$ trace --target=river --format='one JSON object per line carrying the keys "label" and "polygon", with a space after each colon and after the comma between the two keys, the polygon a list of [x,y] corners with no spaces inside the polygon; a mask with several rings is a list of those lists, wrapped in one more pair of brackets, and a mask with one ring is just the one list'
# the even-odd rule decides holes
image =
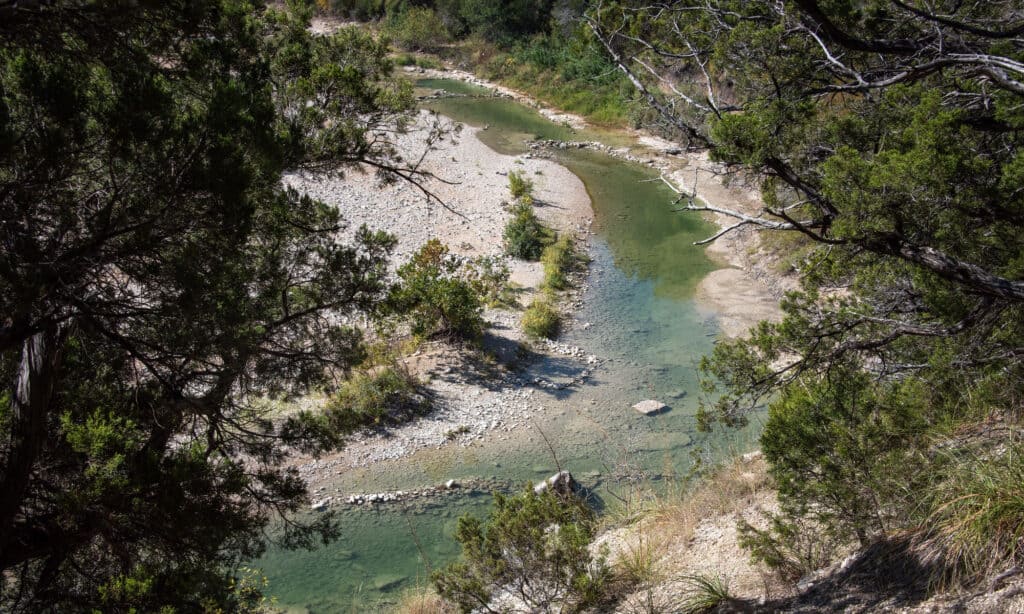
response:
{"label": "river", "polygon": [[[696,456],[709,460],[752,448],[757,423],[745,430],[698,434],[694,418],[700,393],[696,365],[711,349],[718,332],[714,314],[698,308],[692,297],[700,278],[718,267],[692,242],[712,234],[715,228],[698,217],[672,211],[673,195],[648,168],[590,150],[569,149],[556,152],[556,159],[583,180],[591,199],[595,216],[589,252],[592,259],[583,306],[574,318],[590,325],[572,327],[559,339],[604,359],[584,387],[538,393],[548,409],[535,425],[545,437],[529,432],[512,437],[493,435],[471,449],[455,446],[421,451],[404,459],[347,473],[338,480],[348,492],[375,492],[385,489],[413,489],[452,479],[493,478],[513,489],[548,477],[559,464],[612,503],[630,489],[619,478],[639,470],[658,480],[687,474]],[[343,513],[344,533],[339,541],[310,552],[272,550],[256,563],[270,579],[269,590],[287,610],[309,613],[379,611],[395,601],[402,590],[429,582],[429,570],[453,560],[460,551],[452,536],[460,514],[486,515],[491,497],[479,493],[448,496],[419,504],[350,510]],[[527,152],[530,139],[597,140],[616,146],[630,144],[630,136],[612,131],[577,132],[549,121],[528,107],[456,81],[422,80],[417,87],[469,95],[429,101],[428,107],[465,124],[488,127],[478,137],[500,153],[515,155]],[[544,358],[526,367],[528,376],[558,380],[566,366],[559,358]],[[630,405],[646,398],[660,399],[672,407],[667,413],[647,418],[632,411]]]}

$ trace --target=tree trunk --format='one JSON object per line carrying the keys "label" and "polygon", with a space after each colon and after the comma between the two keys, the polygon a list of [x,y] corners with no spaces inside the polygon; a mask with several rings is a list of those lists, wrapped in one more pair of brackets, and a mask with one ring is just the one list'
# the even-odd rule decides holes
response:
{"label": "tree trunk", "polygon": [[2,469],[2,479],[0,483],[0,560],[4,559],[3,554],[7,549],[13,530],[13,526],[28,493],[33,469],[46,437],[48,416],[54,385],[62,358],[66,327],[54,326],[31,336],[23,343],[21,360],[16,375],[16,383],[11,405],[11,421],[8,446],[7,464]]}

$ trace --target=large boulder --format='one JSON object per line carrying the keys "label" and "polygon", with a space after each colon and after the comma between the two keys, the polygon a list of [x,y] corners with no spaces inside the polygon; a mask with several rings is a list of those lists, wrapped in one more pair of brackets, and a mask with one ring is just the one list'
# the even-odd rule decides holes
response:
{"label": "large boulder", "polygon": [[572,495],[577,494],[580,489],[580,485],[575,480],[570,472],[563,470],[553,475],[544,481],[534,486],[534,493],[539,494],[549,490],[563,496]]}

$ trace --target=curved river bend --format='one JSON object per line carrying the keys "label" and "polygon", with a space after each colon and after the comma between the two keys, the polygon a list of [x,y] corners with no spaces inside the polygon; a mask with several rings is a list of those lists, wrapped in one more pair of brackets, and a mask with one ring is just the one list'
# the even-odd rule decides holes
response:
{"label": "curved river bend", "polygon": [[[608,478],[614,466],[630,465],[654,475],[685,475],[696,454],[712,457],[748,449],[758,428],[707,435],[697,433],[694,417],[699,393],[696,368],[701,357],[710,351],[717,331],[714,315],[698,309],[693,300],[694,289],[703,276],[717,268],[693,242],[710,235],[715,229],[697,216],[672,212],[673,195],[649,169],[589,150],[558,150],[556,160],[581,178],[589,193],[595,216],[589,252],[592,259],[584,305],[574,318],[591,326],[573,326],[559,339],[604,359],[591,378],[580,388],[533,394],[549,408],[537,424],[554,446],[560,464],[607,499],[624,488]],[[452,537],[458,517],[464,513],[487,514],[489,495],[452,495],[406,507],[361,508],[344,512],[342,539],[312,552],[271,551],[253,565],[263,568],[279,605],[297,613],[379,611],[406,589],[429,581],[429,571],[456,558],[459,548]],[[539,437],[524,436],[510,438],[486,437],[482,446],[424,450],[400,460],[346,473],[338,479],[345,492],[415,489],[453,479],[494,478],[511,485],[544,479],[556,470],[548,445]],[[576,133],[511,100],[484,96],[486,91],[457,81],[423,80],[418,87],[470,95],[431,101],[429,107],[460,122],[490,127],[477,136],[498,152],[514,155],[525,153],[530,139],[599,140],[615,146],[627,145],[629,138],[611,133]],[[544,358],[527,367],[527,378],[542,377],[557,381],[567,368],[563,359]],[[643,398],[661,399],[673,408],[655,417],[640,416],[629,407]]]}

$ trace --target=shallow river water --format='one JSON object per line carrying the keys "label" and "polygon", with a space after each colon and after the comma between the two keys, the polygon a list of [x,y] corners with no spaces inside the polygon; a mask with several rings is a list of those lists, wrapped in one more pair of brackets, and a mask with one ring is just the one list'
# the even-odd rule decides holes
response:
{"label": "shallow river water", "polygon": [[[604,360],[584,386],[555,392],[536,391],[536,400],[547,409],[535,422],[553,448],[559,464],[610,502],[626,488],[613,478],[633,466],[655,477],[686,474],[696,453],[706,458],[744,451],[752,445],[756,424],[743,431],[699,434],[694,419],[699,393],[696,369],[701,357],[711,350],[717,330],[714,314],[699,309],[692,299],[697,282],[716,267],[693,242],[714,232],[700,217],[672,212],[673,195],[649,169],[593,151],[572,149],[558,152],[557,160],[582,179],[592,200],[595,217],[589,251],[592,259],[584,305],[574,318],[591,326],[574,326],[560,339]],[[459,549],[452,536],[458,517],[466,512],[485,516],[491,497],[480,494],[459,494],[410,505],[345,511],[343,538],[312,552],[271,551],[255,563],[270,579],[269,592],[277,597],[279,605],[299,613],[380,611],[411,586],[428,583],[429,571],[456,558]],[[495,478],[515,489],[553,474],[557,465],[544,438],[530,432],[513,437],[494,434],[471,448],[456,446],[421,451],[401,460],[350,472],[338,479],[348,493],[422,488],[449,479]],[[489,125],[478,137],[500,153],[523,154],[530,139],[597,140],[616,146],[629,144],[629,136],[611,132],[575,133],[508,99],[472,96],[431,101],[428,106],[449,117],[471,125]],[[554,379],[579,366],[558,358],[547,358],[527,366],[527,376]],[[484,92],[456,81],[424,80],[418,87],[473,95]],[[672,410],[649,418],[630,410],[632,404],[647,398],[663,400]]]}

